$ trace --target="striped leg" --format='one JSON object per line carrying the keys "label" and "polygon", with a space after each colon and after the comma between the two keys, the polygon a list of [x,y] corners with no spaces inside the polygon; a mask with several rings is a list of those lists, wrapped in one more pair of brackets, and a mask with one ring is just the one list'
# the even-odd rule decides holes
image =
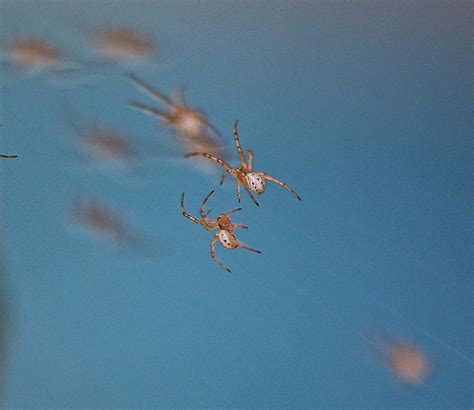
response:
{"label": "striped leg", "polygon": [[246,184],[243,184],[248,194],[252,200],[256,205],[257,206],[259,206],[259,204],[256,200],[254,196],[249,188]]}
{"label": "striped leg", "polygon": [[182,215],[194,222],[198,224],[201,224],[201,221],[196,218],[185,211],[184,206],[184,193],[182,193],[181,196],[181,211]]}
{"label": "striped leg", "polygon": [[236,119],[233,124],[233,131],[234,139],[237,149],[239,158],[243,167],[247,168],[247,164],[240,142],[237,127],[238,122]]}
{"label": "striped leg", "polygon": [[206,153],[196,152],[190,152],[192,153],[187,153],[183,156],[187,158],[194,156],[202,156],[216,162],[225,168],[227,169],[230,174],[233,169],[227,162],[213,155]]}
{"label": "striped leg", "polygon": [[252,171],[253,167],[254,156],[253,152],[249,149],[248,150],[247,148],[246,153],[248,157],[248,170],[251,171]]}
{"label": "striped leg", "polygon": [[226,170],[221,177],[220,184],[221,185],[222,185],[225,179],[229,174],[229,172],[226,168]]}
{"label": "striped leg", "polygon": [[256,253],[262,253],[261,251],[247,246],[246,245],[239,242],[238,247],[239,247],[248,251]]}
{"label": "striped leg", "polygon": [[300,196],[289,186],[285,183],[273,177],[262,172],[256,173],[256,174],[260,176],[261,176],[267,180],[271,181],[279,185],[284,187],[286,189],[299,200],[301,201],[302,200]]}
{"label": "striped leg", "polygon": [[215,246],[216,242],[220,239],[217,239],[220,237],[216,233],[211,241],[211,256],[214,261],[225,270],[228,272],[231,272],[231,270],[223,264],[217,256],[216,257]]}
{"label": "striped leg", "polygon": [[211,211],[207,212],[204,209],[204,208],[207,202],[210,197],[214,192],[214,190],[211,190],[203,200],[200,207],[200,214],[203,218],[207,216],[210,212]]}

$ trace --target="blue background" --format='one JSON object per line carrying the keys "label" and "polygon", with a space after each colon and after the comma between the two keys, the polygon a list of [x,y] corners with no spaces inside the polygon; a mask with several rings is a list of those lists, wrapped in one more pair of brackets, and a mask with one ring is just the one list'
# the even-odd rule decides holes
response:
{"label": "blue background", "polygon": [[[209,257],[210,234],[179,215],[179,195],[186,191],[186,208],[196,215],[203,195],[218,185],[218,173],[210,174],[160,151],[175,136],[157,129],[155,120],[127,107],[129,99],[151,103],[117,68],[88,83],[88,67],[67,86],[55,86],[55,74],[16,78],[5,65],[2,70],[0,152],[16,152],[21,158],[1,161],[1,227],[4,300],[8,306],[3,404],[7,407],[212,407],[473,407],[473,381],[472,176],[472,3],[466,2],[85,2],[0,2],[0,34],[3,39],[21,35],[40,35],[67,50],[67,58],[81,60],[88,52],[83,33],[107,25],[127,25],[153,35],[161,49],[156,64],[132,70],[165,93],[185,84],[189,103],[201,107],[223,134],[232,155],[231,122],[238,117],[242,145],[255,151],[255,166],[292,185],[304,199],[300,203],[279,186],[269,185],[257,209],[243,193],[243,211],[233,218],[251,228],[237,234],[242,241],[263,251],[261,255],[218,248],[217,253],[233,272],[224,273]],[[147,177],[141,178],[131,172],[83,168],[70,144],[75,139],[67,125],[67,111],[110,123],[136,138],[142,153],[159,152],[144,160]],[[75,197],[84,193],[114,205],[136,229],[146,234],[156,257],[144,258],[78,232],[70,220],[70,206]],[[420,389],[405,388],[376,356],[370,335],[385,332],[396,340],[413,342],[431,359],[433,372]],[[236,207],[234,182],[229,179],[210,201],[215,215]]]}

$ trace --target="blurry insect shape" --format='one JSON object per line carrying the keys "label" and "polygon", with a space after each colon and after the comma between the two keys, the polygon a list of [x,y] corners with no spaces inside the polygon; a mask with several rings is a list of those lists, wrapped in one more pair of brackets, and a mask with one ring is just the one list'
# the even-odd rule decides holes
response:
{"label": "blurry insect shape", "polygon": [[[0,152],[0,158],[16,158],[18,157],[17,155],[1,154]],[[0,126],[1,127],[2,127],[1,123]]]}
{"label": "blurry insect shape", "polygon": [[194,222],[202,226],[206,230],[210,231],[218,229],[220,231],[215,234],[211,241],[211,256],[217,264],[227,271],[231,272],[229,268],[224,265],[216,255],[215,248],[216,243],[218,240],[224,248],[232,250],[237,248],[241,248],[254,253],[262,253],[259,250],[248,247],[237,240],[234,234],[234,229],[236,228],[247,229],[247,226],[240,224],[236,224],[231,221],[230,215],[241,210],[242,208],[235,209],[223,214],[220,214],[216,220],[209,219],[208,216],[211,211],[205,211],[205,206],[209,198],[214,193],[214,189],[203,199],[200,209],[201,218],[199,220],[184,210],[184,192],[181,196],[181,211],[184,216]]}
{"label": "blurry insect shape", "polygon": [[136,86],[147,93],[153,98],[165,106],[165,110],[161,110],[138,102],[130,102],[131,106],[145,113],[158,118],[162,121],[162,128],[171,127],[181,138],[183,144],[187,152],[200,147],[205,148],[215,155],[218,155],[221,151],[217,138],[220,134],[215,127],[210,124],[203,113],[198,109],[187,105],[182,90],[178,91],[174,99],[168,97],[144,82],[134,75],[129,75]]}
{"label": "blurry insect shape", "polygon": [[129,247],[135,244],[135,236],[131,234],[122,217],[121,217],[106,204],[95,201],[78,200],[74,205],[74,216],[77,222],[89,231],[94,233],[100,236],[104,239],[121,247]]}
{"label": "blurry insect shape", "polygon": [[139,33],[128,27],[107,27],[98,31],[95,36],[97,51],[100,55],[106,59],[117,62],[125,62],[142,61],[150,57],[156,53],[156,48],[151,38]]}
{"label": "blurry insect shape", "polygon": [[3,63],[8,65],[18,70],[29,73],[44,72],[50,72],[54,71],[59,72],[65,72],[65,71],[78,68],[77,63],[65,60],[64,56],[57,47],[40,37],[28,36],[30,37],[20,37],[8,40],[3,43]]}
{"label": "blurry insect shape", "polygon": [[431,369],[431,363],[428,357],[417,346],[410,342],[394,340],[385,335],[372,338],[370,342],[375,348],[378,354],[381,355],[382,361],[398,380],[408,385],[415,386],[422,384],[429,374]]}
{"label": "blurry insect shape", "polygon": [[121,132],[111,126],[102,123],[98,123],[88,127],[78,126],[74,126],[79,140],[80,148],[88,155],[103,164],[110,165],[128,165],[138,158],[138,154],[133,145],[130,138]]}
{"label": "blurry insect shape", "polygon": [[194,152],[186,154],[185,157],[200,156],[204,157],[216,162],[225,168],[225,171],[221,178],[220,183],[222,185],[227,175],[231,175],[236,178],[237,186],[237,193],[238,201],[241,202],[241,186],[243,186],[254,203],[259,207],[259,204],[252,193],[262,194],[265,189],[267,181],[272,181],[285,188],[301,202],[300,196],[289,186],[285,183],[263,172],[257,172],[253,170],[254,153],[249,149],[247,149],[245,155],[242,149],[239,138],[237,127],[237,121],[234,121],[233,128],[234,139],[241,164],[235,168],[231,166],[224,160],[208,152]]}

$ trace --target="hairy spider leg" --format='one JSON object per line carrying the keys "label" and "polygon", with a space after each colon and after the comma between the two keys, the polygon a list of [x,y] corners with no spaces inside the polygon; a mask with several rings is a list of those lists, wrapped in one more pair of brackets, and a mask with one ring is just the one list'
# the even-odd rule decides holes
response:
{"label": "hairy spider leg", "polygon": [[212,160],[216,162],[225,168],[230,173],[232,173],[233,169],[227,162],[217,157],[207,153],[195,152],[190,152],[192,153],[187,153],[183,156],[186,158],[194,156],[202,156]]}
{"label": "hairy spider leg", "polygon": [[233,224],[234,226],[234,228],[247,229],[248,229],[248,226],[241,224]]}
{"label": "hairy spider leg", "polygon": [[226,169],[226,170],[221,177],[220,184],[221,185],[222,185],[225,179],[229,174],[229,170]]}
{"label": "hairy spider leg", "polygon": [[254,156],[253,152],[249,149],[247,149],[246,152],[248,159],[247,164],[249,172],[250,171],[252,171],[253,167]]}
{"label": "hairy spider leg", "polygon": [[206,212],[204,209],[205,206],[208,200],[214,192],[214,190],[211,190],[203,200],[200,207],[200,214],[203,218],[207,217],[207,216],[211,211]]}
{"label": "hairy spider leg", "polygon": [[299,200],[301,201],[302,200],[301,198],[290,186],[283,182],[263,172],[257,172],[256,174],[279,185],[284,187],[286,189]]}
{"label": "hairy spider leg", "polygon": [[172,99],[155,89],[151,86],[147,84],[134,74],[129,74],[129,78],[133,81],[136,86],[144,91],[154,99],[163,103],[170,106],[176,106],[176,103]]}
{"label": "hairy spider leg", "polygon": [[181,195],[181,211],[182,215],[194,222],[198,224],[202,225],[202,221],[200,220],[199,220],[187,212],[184,207],[184,191]]}
{"label": "hairy spider leg", "polygon": [[261,251],[247,246],[246,245],[239,242],[238,247],[239,247],[248,251],[260,254],[261,253],[262,253]]}
{"label": "hairy spider leg", "polygon": [[240,142],[237,128],[238,122],[236,119],[233,124],[233,131],[234,139],[238,153],[239,158],[243,167],[247,169],[247,164]]}
{"label": "hairy spider leg", "polygon": [[[259,204],[255,198],[252,192],[249,188],[247,183],[243,184],[243,185],[246,190],[248,194],[252,200],[256,205],[257,206],[259,206]],[[240,201],[240,196],[239,198],[239,203]]]}
{"label": "hairy spider leg", "polygon": [[223,264],[221,260],[216,256],[215,245],[218,240],[219,242],[219,234],[215,234],[212,240],[211,241],[211,256],[214,261],[222,268],[228,272],[231,272],[231,270]]}
{"label": "hairy spider leg", "polygon": [[243,209],[239,207],[239,208],[234,209],[224,214],[225,215],[227,216],[232,215],[232,214],[242,210]]}

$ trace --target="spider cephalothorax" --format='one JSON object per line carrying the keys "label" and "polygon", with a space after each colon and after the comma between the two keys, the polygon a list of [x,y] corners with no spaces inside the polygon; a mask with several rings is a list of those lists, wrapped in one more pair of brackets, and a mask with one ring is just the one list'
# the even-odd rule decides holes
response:
{"label": "spider cephalothorax", "polygon": [[299,200],[301,200],[300,196],[289,186],[285,183],[263,172],[257,172],[253,170],[253,165],[254,155],[250,149],[246,150],[245,155],[240,144],[237,126],[237,121],[234,121],[233,128],[234,139],[241,164],[237,167],[232,167],[224,160],[206,152],[193,152],[185,155],[185,157],[198,156],[203,156],[216,162],[226,169],[223,175],[222,175],[220,183],[222,184],[226,176],[230,174],[236,178],[237,184],[237,191],[238,201],[241,202],[241,186],[243,186],[252,200],[257,206],[259,205],[254,196],[253,193],[262,194],[265,189],[267,181],[272,181],[284,187]]}
{"label": "spider cephalothorax", "polygon": [[186,145],[192,145],[192,141],[198,143],[204,138],[209,145],[210,140],[216,148],[212,151],[218,152],[218,142],[211,137],[218,136],[219,132],[208,122],[204,114],[198,109],[187,105],[182,90],[178,90],[176,97],[172,98],[168,97],[144,82],[134,75],[130,75],[130,77],[137,87],[149,94],[153,98],[165,106],[165,111],[136,102],[130,102],[131,106],[141,111],[161,119],[163,126],[170,126],[182,137]]}
{"label": "spider cephalothorax", "polygon": [[214,192],[214,189],[203,199],[200,209],[201,218],[199,220],[184,210],[184,192],[181,196],[181,211],[184,216],[194,222],[202,226],[206,230],[210,231],[218,229],[220,231],[214,235],[211,241],[211,256],[217,264],[230,273],[230,269],[223,264],[216,255],[215,250],[215,245],[218,240],[224,248],[231,249],[241,248],[256,253],[261,253],[261,251],[248,247],[237,240],[234,234],[234,229],[237,228],[247,229],[247,226],[240,224],[236,224],[231,221],[230,215],[241,210],[243,208],[237,208],[219,216],[215,221],[208,218],[210,211],[205,211],[204,207],[210,197]]}

